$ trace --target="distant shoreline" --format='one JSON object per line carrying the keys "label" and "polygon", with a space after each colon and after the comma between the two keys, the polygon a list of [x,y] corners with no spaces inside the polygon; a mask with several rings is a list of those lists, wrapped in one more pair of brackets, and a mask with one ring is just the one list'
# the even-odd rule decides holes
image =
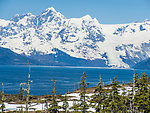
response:
{"label": "distant shoreline", "polygon": [[[134,70],[134,68],[116,68],[108,67],[104,67],[90,66],[84,66],[86,67],[82,66],[54,66],[40,65],[32,65],[31,63],[31,67],[56,67],[69,68],[93,68],[106,69],[121,69]],[[1,66],[13,66],[20,67],[18,66],[23,67],[28,67],[28,64],[24,65],[17,64],[19,65],[0,65]]]}

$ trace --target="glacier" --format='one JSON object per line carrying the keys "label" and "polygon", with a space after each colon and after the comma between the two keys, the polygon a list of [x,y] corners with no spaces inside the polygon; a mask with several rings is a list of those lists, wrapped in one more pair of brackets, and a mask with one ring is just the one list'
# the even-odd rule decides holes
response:
{"label": "glacier", "polygon": [[[0,47],[9,49],[13,52],[22,56],[25,57],[31,58],[35,60],[48,62],[50,63],[45,65],[56,65],[52,60],[57,59],[55,62],[66,60],[72,59],[73,62],[80,66],[83,60],[85,67],[88,61],[88,66],[94,66],[106,66],[114,68],[129,68],[137,63],[150,57],[150,22],[147,18],[145,21],[126,24],[113,24],[115,25],[100,24],[96,18],[92,18],[90,15],[86,15],[80,18],[72,18],[68,19],[63,15],[59,12],[58,12],[52,7],[47,9],[39,15],[34,15],[30,13],[24,14],[20,14],[22,15],[17,14],[9,20],[0,19]],[[71,65],[71,60],[69,63],[65,63],[64,65]],[[100,64],[95,65],[93,64],[97,62]],[[63,53],[62,58],[60,57]]]}

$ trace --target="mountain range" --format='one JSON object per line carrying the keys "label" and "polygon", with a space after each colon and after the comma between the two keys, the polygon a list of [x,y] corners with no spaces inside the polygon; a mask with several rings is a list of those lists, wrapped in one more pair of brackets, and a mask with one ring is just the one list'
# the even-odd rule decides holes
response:
{"label": "mountain range", "polygon": [[63,15],[52,7],[47,9],[39,15],[34,15],[30,13],[24,14],[17,14],[9,20],[0,19],[0,63],[9,65],[10,64],[26,64],[27,59],[29,59],[33,65],[41,65],[58,66],[62,65],[67,66],[96,66],[101,67],[124,68],[129,68],[133,67],[137,63],[150,58],[150,22],[147,18],[145,21],[126,24],[113,24],[115,25],[100,24],[96,18],[93,18],[89,15],[79,18],[72,18],[68,19]]}

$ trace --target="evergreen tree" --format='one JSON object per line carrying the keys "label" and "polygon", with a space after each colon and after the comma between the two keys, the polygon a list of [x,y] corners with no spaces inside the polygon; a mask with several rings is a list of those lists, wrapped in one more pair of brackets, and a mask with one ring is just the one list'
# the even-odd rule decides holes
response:
{"label": "evergreen tree", "polygon": [[131,106],[131,112],[134,113],[135,109],[134,111],[135,107],[135,101],[134,103],[135,99],[136,86],[138,86],[138,81],[137,83],[138,79],[138,74],[135,74],[135,72],[133,72],[133,78],[132,89],[132,93]]}
{"label": "evergreen tree", "polygon": [[147,75],[144,73],[142,73],[141,78],[140,76],[138,83],[139,83],[139,87],[137,92],[136,90],[135,97],[135,103],[137,110],[137,111],[146,113],[150,112],[150,92],[149,88],[150,88],[148,84],[148,82]]}
{"label": "evergreen tree", "polygon": [[21,100],[25,99],[24,98],[24,91],[22,87],[21,86],[19,91],[18,98]]}
{"label": "evergreen tree", "polygon": [[30,64],[28,60],[29,69],[28,78],[28,83],[21,83],[20,86],[22,85],[26,85],[28,88],[27,89],[23,88],[22,89],[27,92],[26,101],[26,109],[28,113],[29,108],[29,104],[30,104],[29,100],[30,92],[30,85],[32,81],[30,79],[31,75],[30,77]]}
{"label": "evergreen tree", "polygon": [[68,109],[73,110],[74,113],[79,113],[80,108],[79,110],[80,106],[81,105],[76,102],[76,101],[73,101],[73,106],[72,106]]}
{"label": "evergreen tree", "polygon": [[138,77],[139,77],[137,73],[134,72],[133,75],[134,82],[135,86],[135,88],[139,88],[139,84],[138,79],[139,81]]}
{"label": "evergreen tree", "polygon": [[0,90],[0,103],[2,99],[2,94]]}
{"label": "evergreen tree", "polygon": [[121,88],[122,92],[121,97],[121,106],[122,104],[121,109],[122,113],[126,113],[128,111],[127,106],[127,95],[126,97],[127,93],[125,86],[125,82],[124,79],[121,85],[123,87]]}
{"label": "evergreen tree", "polygon": [[69,106],[69,103],[67,101],[67,95],[65,93],[65,96],[63,98],[63,104],[61,108],[64,110],[64,113],[68,113],[68,110],[67,110]]}
{"label": "evergreen tree", "polygon": [[92,95],[92,100],[91,101],[92,107],[94,107],[97,113],[101,113],[103,108],[105,96],[104,86],[102,84],[101,80],[102,80],[100,75],[100,79],[98,84],[96,88],[95,89],[93,97]]}
{"label": "evergreen tree", "polygon": [[58,113],[59,111],[58,110],[60,109],[60,105],[59,107],[56,99],[56,93],[55,89],[56,91],[55,85],[56,83],[54,79],[51,80],[54,82],[54,88],[52,92],[52,102],[49,104],[50,108],[48,108],[48,112],[49,111],[53,113]]}
{"label": "evergreen tree", "polygon": [[148,83],[147,75],[144,72],[139,79],[137,74],[133,74],[133,81],[132,90],[130,91],[129,92],[127,96],[128,100],[128,104],[129,110],[130,113],[136,113],[140,112],[149,113],[150,111],[150,89]]}
{"label": "evergreen tree", "polygon": [[87,76],[85,72],[83,72],[83,74],[81,78],[80,87],[81,92],[80,93],[80,103],[81,101],[80,106],[80,111],[81,109],[82,113],[86,113],[86,112],[89,107],[88,103],[87,105],[87,100],[88,96],[86,96],[86,89],[87,85],[88,85],[90,84],[86,82],[86,80]]}
{"label": "evergreen tree", "polygon": [[126,96],[127,98],[127,106],[128,110],[130,113],[134,113],[135,111],[136,106],[135,105],[135,101],[134,103],[135,99],[135,94],[138,89],[139,85],[138,80],[138,74],[134,72],[133,73],[133,80],[131,80],[131,85],[129,85],[133,88],[132,89],[128,91],[128,95]]}
{"label": "evergreen tree", "polygon": [[148,82],[150,86],[150,74],[148,77]]}
{"label": "evergreen tree", "polygon": [[108,110],[110,99],[107,97],[109,97],[110,91],[107,89],[103,91],[105,92],[104,95],[104,101],[102,105],[102,113],[106,113],[109,112],[109,108]]}
{"label": "evergreen tree", "polygon": [[87,100],[88,96],[86,96],[86,88],[89,83],[86,82],[86,80],[87,76],[85,72],[83,72],[83,74],[81,78],[81,81],[79,85],[80,85],[80,95],[79,93],[80,97],[80,103],[75,103],[74,101],[74,105],[69,109],[72,109],[76,112],[74,113],[81,111],[83,113],[87,113],[87,109],[89,109],[89,104],[88,106]]}
{"label": "evergreen tree", "polygon": [[112,81],[111,88],[112,88],[109,93],[109,95],[107,99],[107,100],[109,103],[110,104],[106,107],[106,111],[109,112],[118,113],[116,112],[121,112],[122,108],[121,106],[122,106],[121,100],[121,96],[119,94],[119,89],[118,91],[119,83],[116,79],[117,79],[117,75]]}
{"label": "evergreen tree", "polygon": [[132,108],[132,101],[133,95],[132,97],[133,93],[133,87],[132,89],[127,91],[128,95],[126,96],[127,98],[127,108],[130,113],[133,113]]}
{"label": "evergreen tree", "polygon": [[3,88],[2,93],[1,104],[2,104],[0,108],[1,110],[2,108],[2,113],[4,112],[5,105],[4,102],[5,97],[4,92],[4,86],[2,82],[2,86]]}

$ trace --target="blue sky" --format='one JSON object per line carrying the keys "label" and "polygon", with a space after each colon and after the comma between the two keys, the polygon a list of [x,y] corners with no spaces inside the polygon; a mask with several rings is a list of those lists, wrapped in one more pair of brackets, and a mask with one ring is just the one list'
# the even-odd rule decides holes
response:
{"label": "blue sky", "polygon": [[69,18],[76,17],[81,17],[87,14],[91,15],[93,19],[94,18],[97,18],[100,23],[105,24],[113,24],[128,23],[138,21],[143,21],[146,19],[150,19],[150,0],[0,0],[0,18],[3,19],[7,19],[7,20],[11,18],[16,14],[24,14],[29,12],[33,14],[38,15],[42,13],[46,8],[53,7],[58,11],[62,13],[65,17]]}

